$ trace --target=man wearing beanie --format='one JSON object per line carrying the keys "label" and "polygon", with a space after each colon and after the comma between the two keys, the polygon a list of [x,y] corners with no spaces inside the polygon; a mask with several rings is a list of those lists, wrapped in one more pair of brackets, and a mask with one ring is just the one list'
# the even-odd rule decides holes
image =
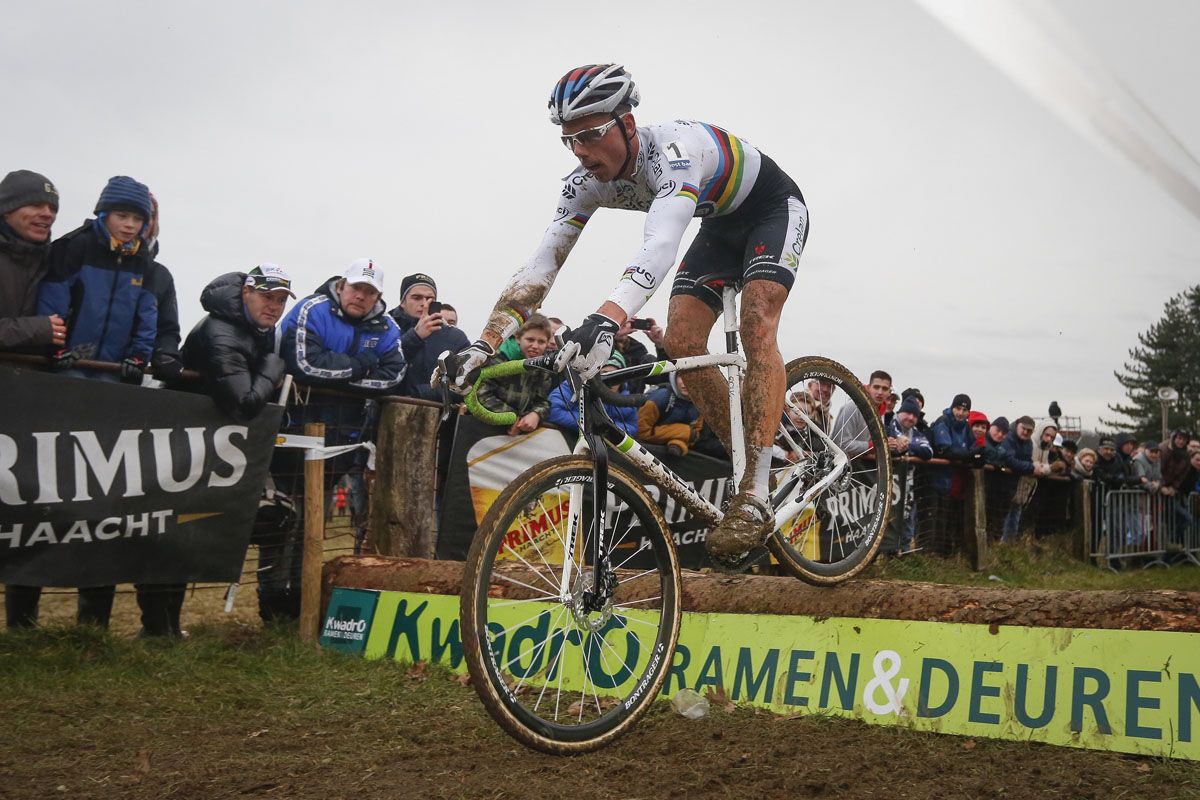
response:
{"label": "man wearing beanie", "polygon": [[424,273],[415,273],[402,278],[400,304],[389,313],[401,331],[401,350],[408,365],[401,391],[403,395],[435,399],[435,394],[430,386],[430,379],[440,354],[447,351],[454,353],[469,346],[469,338],[458,328],[447,324],[440,310],[430,311],[430,306],[437,298],[437,288],[433,278]]}
{"label": "man wearing beanie", "polygon": [[1010,428],[1007,418],[1002,415],[994,419],[989,426],[985,439],[983,453],[985,462],[998,469],[1005,467],[1007,460],[1003,443],[1009,432]]}
{"label": "man wearing beanie", "polygon": [[897,444],[893,449],[894,453],[905,454],[926,460],[933,456],[933,449],[928,439],[917,426],[921,412],[920,404],[915,397],[910,396],[903,399],[888,426],[887,436]]}
{"label": "man wearing beanie", "polygon": [[[971,407],[971,399],[965,394],[956,394],[951,403],[930,426],[931,440],[935,456],[959,463],[965,463],[971,460],[971,452],[974,446],[974,438],[967,420]],[[959,497],[961,493],[961,483],[956,467],[933,467],[931,471],[931,487],[937,495]]]}
{"label": "man wearing beanie", "polygon": [[9,173],[0,183],[0,350],[46,350],[61,347],[66,338],[66,326],[60,315],[37,315],[37,286],[47,272],[51,231],[59,206],[59,196],[55,186],[45,177],[29,170],[17,170]]}
{"label": "man wearing beanie", "polygon": [[152,260],[142,239],[153,213],[148,187],[125,175],[110,178],[95,207],[96,217],[55,242],[51,248],[49,273],[38,292],[38,313],[57,314],[66,320],[68,332],[64,349],[68,361],[80,358],[120,364],[120,372],[78,371],[72,373],[83,377],[139,383],[154,351],[157,328],[157,305],[150,287],[146,286]]}
{"label": "man wearing beanie", "polygon": [[[13,350],[37,351],[60,348],[66,337],[66,326],[60,316],[36,314],[37,287],[47,270],[51,231],[59,206],[59,195],[53,184],[44,176],[27,169],[9,172],[0,183],[0,351]],[[28,627],[36,624],[42,587],[7,585],[4,594],[8,628]]]}

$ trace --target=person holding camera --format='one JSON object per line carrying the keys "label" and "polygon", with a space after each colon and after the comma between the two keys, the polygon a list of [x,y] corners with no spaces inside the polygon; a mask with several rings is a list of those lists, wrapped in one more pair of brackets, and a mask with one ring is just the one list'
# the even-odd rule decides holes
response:
{"label": "person holding camera", "polygon": [[400,303],[390,312],[401,332],[400,345],[408,367],[400,394],[428,399],[437,399],[436,393],[430,388],[430,379],[439,355],[444,351],[457,352],[470,344],[467,336],[443,314],[442,304],[437,300],[437,287],[433,278],[423,273],[415,273],[402,279]]}
{"label": "person holding camera", "polygon": [[[628,367],[636,366],[668,358],[664,345],[666,331],[652,318],[642,318],[630,317],[620,327],[614,337],[614,352],[620,353]],[[653,379],[637,379],[628,381],[625,385],[632,394],[640,394],[646,392],[646,383],[659,384],[666,382],[666,375]],[[655,353],[651,353],[643,343],[631,337],[634,332],[644,333],[651,343],[655,345]]]}

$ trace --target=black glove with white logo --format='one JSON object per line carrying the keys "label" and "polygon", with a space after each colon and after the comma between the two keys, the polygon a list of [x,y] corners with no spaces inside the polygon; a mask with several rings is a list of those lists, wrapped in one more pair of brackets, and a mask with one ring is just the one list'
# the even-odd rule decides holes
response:
{"label": "black glove with white logo", "polygon": [[466,394],[477,378],[487,359],[495,355],[495,349],[485,341],[481,339],[445,359],[445,373],[440,363],[431,376],[431,387],[439,389],[443,381],[448,381],[450,388],[459,394]]}
{"label": "black glove with white logo", "polygon": [[120,378],[122,382],[133,384],[141,384],[147,364],[146,359],[136,356],[131,356],[120,362]]}
{"label": "black glove with white logo", "polygon": [[587,317],[581,325],[564,337],[564,344],[555,363],[557,369],[562,370],[569,366],[577,370],[585,382],[598,374],[611,355],[614,347],[615,335],[621,327],[617,322],[600,313],[593,313]]}

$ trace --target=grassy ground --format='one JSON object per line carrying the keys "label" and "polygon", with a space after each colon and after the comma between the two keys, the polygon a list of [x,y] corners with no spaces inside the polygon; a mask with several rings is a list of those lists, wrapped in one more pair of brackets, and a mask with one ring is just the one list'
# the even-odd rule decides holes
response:
{"label": "grassy ground", "polygon": [[1122,590],[1145,589],[1172,589],[1200,592],[1200,568],[1190,564],[1181,564],[1166,568],[1134,565],[1115,573],[1079,560],[1068,553],[1068,541],[1063,537],[1048,537],[1009,545],[995,543],[991,545],[991,560],[987,571],[973,572],[964,558],[947,558],[923,554],[919,552],[898,557],[880,557],[869,569],[865,577],[962,585],[997,585],[1037,589],[1107,589]]}
{"label": "grassy ground", "polygon": [[[820,717],[781,719],[749,709],[715,707],[703,721],[684,721],[661,703],[638,729],[602,753],[560,760],[527,752],[499,731],[461,680],[434,668],[365,661],[304,646],[290,629],[261,629],[252,585],[239,593],[231,615],[223,613],[223,587],[201,587],[186,598],[183,621],[193,637],[179,644],[134,640],[139,624],[132,592],[118,593],[111,633],[72,627],[74,593],[51,594],[43,599],[42,630],[0,633],[0,723],[7,735],[0,753],[0,798],[214,798],[260,796],[316,798],[562,797],[750,797],[801,796],[951,798],[1005,797],[1200,798],[1200,765],[1026,744],[934,735]],[[1200,591],[1200,568],[1182,567],[1109,573],[1069,558],[1062,543],[1049,539],[1036,544],[997,548],[989,571],[973,574],[964,561],[915,555],[878,561],[868,577],[972,585],[1089,589],[1173,588]]]}
{"label": "grassy ground", "polygon": [[715,707],[705,719],[692,722],[677,716],[661,703],[638,729],[601,753],[569,759],[532,754],[511,741],[487,718],[470,688],[441,670],[362,660],[303,646],[291,631],[253,629],[230,623],[195,628],[191,639],[178,645],[150,643],[86,629],[59,627],[0,635],[0,679],[5,687],[2,715],[7,744],[0,751],[0,798],[222,798],[256,796],[304,798],[602,798],[837,796],[952,799],[985,797],[1200,798],[1200,765],[1034,745],[934,735],[820,717],[785,719],[747,709]]}

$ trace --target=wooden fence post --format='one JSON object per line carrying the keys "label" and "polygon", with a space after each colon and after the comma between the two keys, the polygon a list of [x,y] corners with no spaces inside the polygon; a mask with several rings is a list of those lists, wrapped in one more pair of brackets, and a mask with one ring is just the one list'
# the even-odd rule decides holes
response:
{"label": "wooden fence post", "polygon": [[[321,610],[320,606],[325,526],[325,511],[324,460],[320,458],[308,458],[307,450],[304,471],[304,532],[299,630],[302,641],[316,642],[319,634]],[[324,441],[325,427],[323,423],[307,423],[303,431],[306,436],[320,437]]]}
{"label": "wooden fence post", "polygon": [[967,502],[964,503],[964,542],[970,556],[971,566],[974,571],[981,571],[986,569],[989,561],[987,527],[985,478],[983,469],[970,469],[965,472],[969,476]]}
{"label": "wooden fence post", "polygon": [[1092,482],[1085,480],[1076,482],[1073,494],[1073,501],[1077,506],[1079,512],[1077,516],[1078,522],[1073,531],[1075,542],[1076,554],[1079,559],[1086,562],[1090,558],[1094,521],[1092,515]]}
{"label": "wooden fence post", "polygon": [[435,549],[435,503],[438,436],[440,425],[440,409],[436,404],[399,400],[383,402],[377,431],[376,474],[371,501],[370,520],[370,537],[378,554],[391,556],[433,558]]}

